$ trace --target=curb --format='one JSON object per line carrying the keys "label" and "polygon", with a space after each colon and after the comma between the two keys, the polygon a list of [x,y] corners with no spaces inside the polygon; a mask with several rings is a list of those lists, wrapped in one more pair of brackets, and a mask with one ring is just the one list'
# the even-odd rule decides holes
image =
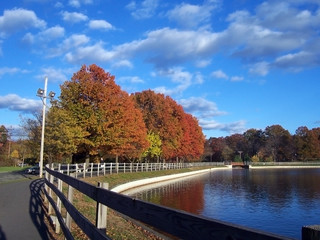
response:
{"label": "curb", "polygon": [[207,173],[213,170],[215,168],[209,168],[211,169],[207,169],[195,171],[184,173],[175,174],[164,176],[157,177],[139,180],[134,181],[120,185],[112,189],[111,190],[111,191],[119,193],[135,188],[147,185],[151,185],[157,183],[173,180],[174,180],[186,177]]}

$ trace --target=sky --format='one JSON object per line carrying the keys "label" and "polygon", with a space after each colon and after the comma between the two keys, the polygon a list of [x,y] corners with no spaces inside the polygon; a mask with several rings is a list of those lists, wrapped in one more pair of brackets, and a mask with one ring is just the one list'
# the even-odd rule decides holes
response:
{"label": "sky", "polygon": [[166,1],[154,0],[132,1],[106,0],[11,0],[1,2],[0,10],[0,124],[10,129],[18,129],[22,118],[32,117],[31,113],[42,109],[42,100],[36,96],[37,88],[44,88],[44,78],[48,76],[48,91],[55,91],[57,99],[60,94],[60,85],[71,78],[83,65],[96,64],[115,76],[115,80],[122,90],[132,93],[150,89],[156,92],[170,96],[188,112],[197,118],[207,138],[225,136],[237,133],[242,133],[251,128],[264,130],[268,126],[279,124],[293,135],[298,127],[305,126],[310,129],[320,127],[319,97],[320,93],[320,0],[271,0],[267,1],[251,0],[204,0]]}

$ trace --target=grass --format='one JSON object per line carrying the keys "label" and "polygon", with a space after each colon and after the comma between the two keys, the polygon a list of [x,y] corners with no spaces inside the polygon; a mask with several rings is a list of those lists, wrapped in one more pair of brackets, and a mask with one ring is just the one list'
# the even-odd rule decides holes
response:
{"label": "grass", "polygon": [[[113,239],[129,240],[142,240],[146,239],[157,240],[161,239],[161,238],[153,234],[134,224],[128,220],[122,217],[115,211],[111,209],[108,209],[107,228],[107,235]],[[129,182],[141,179],[150,178],[167,175],[187,172],[199,170],[209,168],[207,167],[203,167],[201,168],[189,168],[172,170],[168,170],[148,172],[142,172],[122,173],[90,178],[81,179],[93,185],[97,185],[98,182],[109,182],[109,190],[116,186]],[[93,223],[95,222],[96,202],[90,198],[76,190],[74,192],[74,199],[73,204],[87,219]],[[73,223],[73,234],[75,238],[80,240],[87,239],[86,235]],[[61,239],[62,235],[61,235],[56,239]]]}
{"label": "grass", "polygon": [[27,167],[15,167],[11,166],[9,167],[0,167],[0,172],[10,172],[23,170]]}

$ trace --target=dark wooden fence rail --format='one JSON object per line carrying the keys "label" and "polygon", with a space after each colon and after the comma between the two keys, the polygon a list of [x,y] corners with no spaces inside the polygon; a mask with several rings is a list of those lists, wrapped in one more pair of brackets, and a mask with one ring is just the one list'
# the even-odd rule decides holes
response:
{"label": "dark wooden fence rail", "polygon": [[[217,220],[207,218],[154,204],[139,200],[95,186],[63,173],[60,166],[60,170],[49,169],[47,165],[46,170],[46,188],[45,192],[46,196],[56,213],[58,219],[56,224],[61,227],[65,235],[66,239],[73,239],[70,229],[70,223],[66,224],[67,220],[65,222],[61,214],[61,207],[59,204],[63,204],[66,210],[73,220],[90,239],[111,239],[105,234],[105,230],[99,229],[81,214],[70,202],[71,196],[66,197],[62,192],[62,183],[59,185],[59,180],[68,185],[69,189],[74,188],[96,201],[98,204],[102,204],[131,218],[156,228],[161,231],[168,233],[181,239],[193,239],[240,240],[250,239],[259,240],[284,240],[288,238],[269,233],[264,232]],[[58,198],[57,203],[54,202],[52,195],[52,190]],[[54,183],[58,180],[58,184]]]}

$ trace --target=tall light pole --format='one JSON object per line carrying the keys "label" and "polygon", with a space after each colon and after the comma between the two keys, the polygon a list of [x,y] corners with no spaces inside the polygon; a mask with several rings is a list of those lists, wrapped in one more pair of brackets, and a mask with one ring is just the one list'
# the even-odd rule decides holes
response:
{"label": "tall light pole", "polygon": [[51,99],[55,96],[55,93],[51,91],[49,94],[49,96],[47,96],[47,87],[48,77],[45,77],[45,82],[44,89],[39,88],[36,95],[42,99],[43,106],[42,115],[42,124],[41,141],[40,152],[40,156],[39,169],[40,167],[39,173],[39,177],[42,178],[43,176],[43,163],[44,145],[44,139],[45,125],[46,107],[46,101],[48,97]]}

